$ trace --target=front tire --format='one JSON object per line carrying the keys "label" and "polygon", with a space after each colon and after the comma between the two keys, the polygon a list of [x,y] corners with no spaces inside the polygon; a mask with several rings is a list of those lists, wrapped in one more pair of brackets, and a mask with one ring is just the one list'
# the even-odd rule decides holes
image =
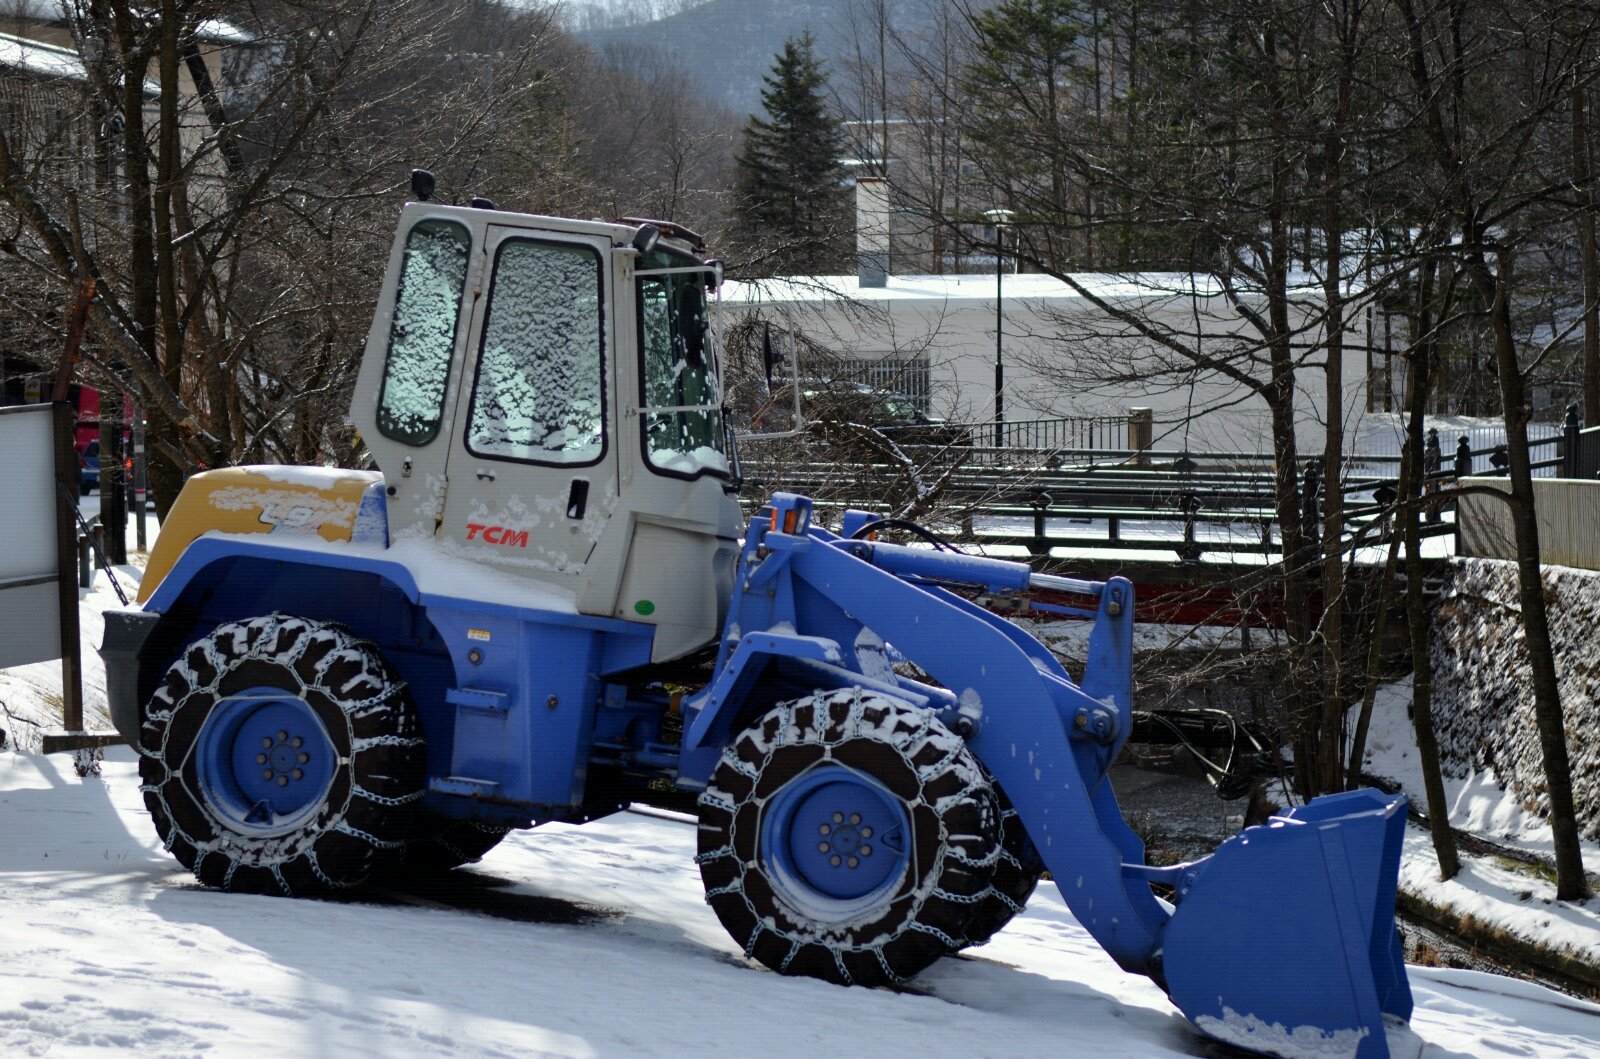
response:
{"label": "front tire", "polygon": [[995,787],[1000,821],[1000,852],[990,886],[977,905],[965,933],[965,947],[983,945],[1023,910],[1045,869],[1042,859],[1035,848],[1017,811],[1002,789]]}
{"label": "front tire", "polygon": [[416,712],[403,685],[375,648],[341,626],[276,614],[223,625],[189,646],[169,670],[148,706],[140,734],[140,769],[146,803],[164,845],[204,883],[224,890],[289,895],[318,893],[360,885],[386,859],[402,851],[425,782],[424,742]]}
{"label": "front tire", "polygon": [[960,946],[976,906],[987,890],[999,855],[997,810],[992,789],[965,745],[930,712],[856,688],[814,694],[772,709],[728,745],[700,802],[699,857],[708,902],[745,953],[780,973],[811,976],[842,984],[901,984]]}

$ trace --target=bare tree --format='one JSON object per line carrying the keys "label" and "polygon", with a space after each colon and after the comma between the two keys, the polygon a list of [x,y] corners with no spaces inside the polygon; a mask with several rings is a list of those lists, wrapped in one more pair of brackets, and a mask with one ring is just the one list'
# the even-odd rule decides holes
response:
{"label": "bare tree", "polygon": [[[445,188],[481,181],[499,139],[562,130],[560,96],[541,91],[540,63],[553,32],[548,14],[512,12],[475,0],[450,8],[407,0],[336,0],[307,4],[258,3],[245,10],[210,0],[78,0],[72,27],[87,76],[84,111],[97,126],[116,130],[99,180],[42,171],[18,152],[13,131],[0,128],[0,203],[19,236],[4,247],[9,256],[65,291],[87,277],[98,283],[91,314],[94,341],[81,364],[86,379],[108,393],[134,392],[149,418],[150,474],[158,511],[164,514],[188,470],[252,458],[316,459],[351,453],[338,416],[386,252],[390,219],[404,175],[413,163],[438,168]],[[559,201],[561,181],[535,169],[507,191]]]}
{"label": "bare tree", "polygon": [[1454,260],[1483,308],[1493,339],[1494,363],[1506,431],[1510,484],[1509,501],[1516,548],[1522,618],[1533,678],[1534,711],[1543,753],[1556,857],[1558,899],[1575,899],[1586,895],[1561,705],[1545,603],[1527,431],[1529,373],[1553,346],[1547,343],[1526,361],[1517,317],[1521,303],[1517,269],[1530,242],[1537,241],[1537,207],[1553,193],[1550,131],[1575,86],[1585,87],[1580,69],[1586,44],[1600,28],[1600,12],[1591,11],[1575,31],[1562,5],[1456,4],[1396,0],[1404,31],[1403,61],[1410,76],[1413,107],[1432,168],[1429,178],[1455,222],[1452,238],[1439,251]]}

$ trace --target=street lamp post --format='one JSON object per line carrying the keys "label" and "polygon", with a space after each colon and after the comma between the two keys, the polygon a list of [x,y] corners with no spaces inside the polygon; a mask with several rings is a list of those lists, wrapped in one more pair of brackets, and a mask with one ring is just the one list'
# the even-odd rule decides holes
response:
{"label": "street lamp post", "polygon": [[1004,443],[1004,397],[1003,330],[1003,232],[1014,216],[1014,212],[1007,209],[997,208],[985,211],[984,216],[995,229],[996,267],[996,324],[994,400],[994,446],[999,449]]}

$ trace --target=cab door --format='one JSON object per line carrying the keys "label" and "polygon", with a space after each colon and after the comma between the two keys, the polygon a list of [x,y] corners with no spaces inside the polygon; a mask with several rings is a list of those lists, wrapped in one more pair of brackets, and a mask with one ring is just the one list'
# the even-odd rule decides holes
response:
{"label": "cab door", "polygon": [[490,225],[486,237],[483,293],[474,307],[448,465],[449,487],[439,536],[449,550],[539,580],[574,586],[617,500],[615,401],[608,369],[613,324],[610,291],[609,242],[601,236]]}

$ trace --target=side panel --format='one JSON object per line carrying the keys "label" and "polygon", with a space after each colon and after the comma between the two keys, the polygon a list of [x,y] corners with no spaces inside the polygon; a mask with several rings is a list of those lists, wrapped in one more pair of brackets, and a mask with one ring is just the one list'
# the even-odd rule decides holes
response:
{"label": "side panel", "polygon": [[616,616],[652,624],[656,627],[655,660],[676,658],[709,643],[717,636],[726,602],[730,595],[735,564],[733,545],[705,532],[703,528],[684,529],[641,515],[636,520],[631,549],[628,556]]}
{"label": "side panel", "polygon": [[438,605],[427,608],[429,620],[442,632],[459,678],[452,695],[454,711],[449,768],[435,789],[493,801],[515,802],[543,809],[581,805],[600,685],[600,662],[606,634],[528,616],[523,619],[481,616],[463,608]]}

